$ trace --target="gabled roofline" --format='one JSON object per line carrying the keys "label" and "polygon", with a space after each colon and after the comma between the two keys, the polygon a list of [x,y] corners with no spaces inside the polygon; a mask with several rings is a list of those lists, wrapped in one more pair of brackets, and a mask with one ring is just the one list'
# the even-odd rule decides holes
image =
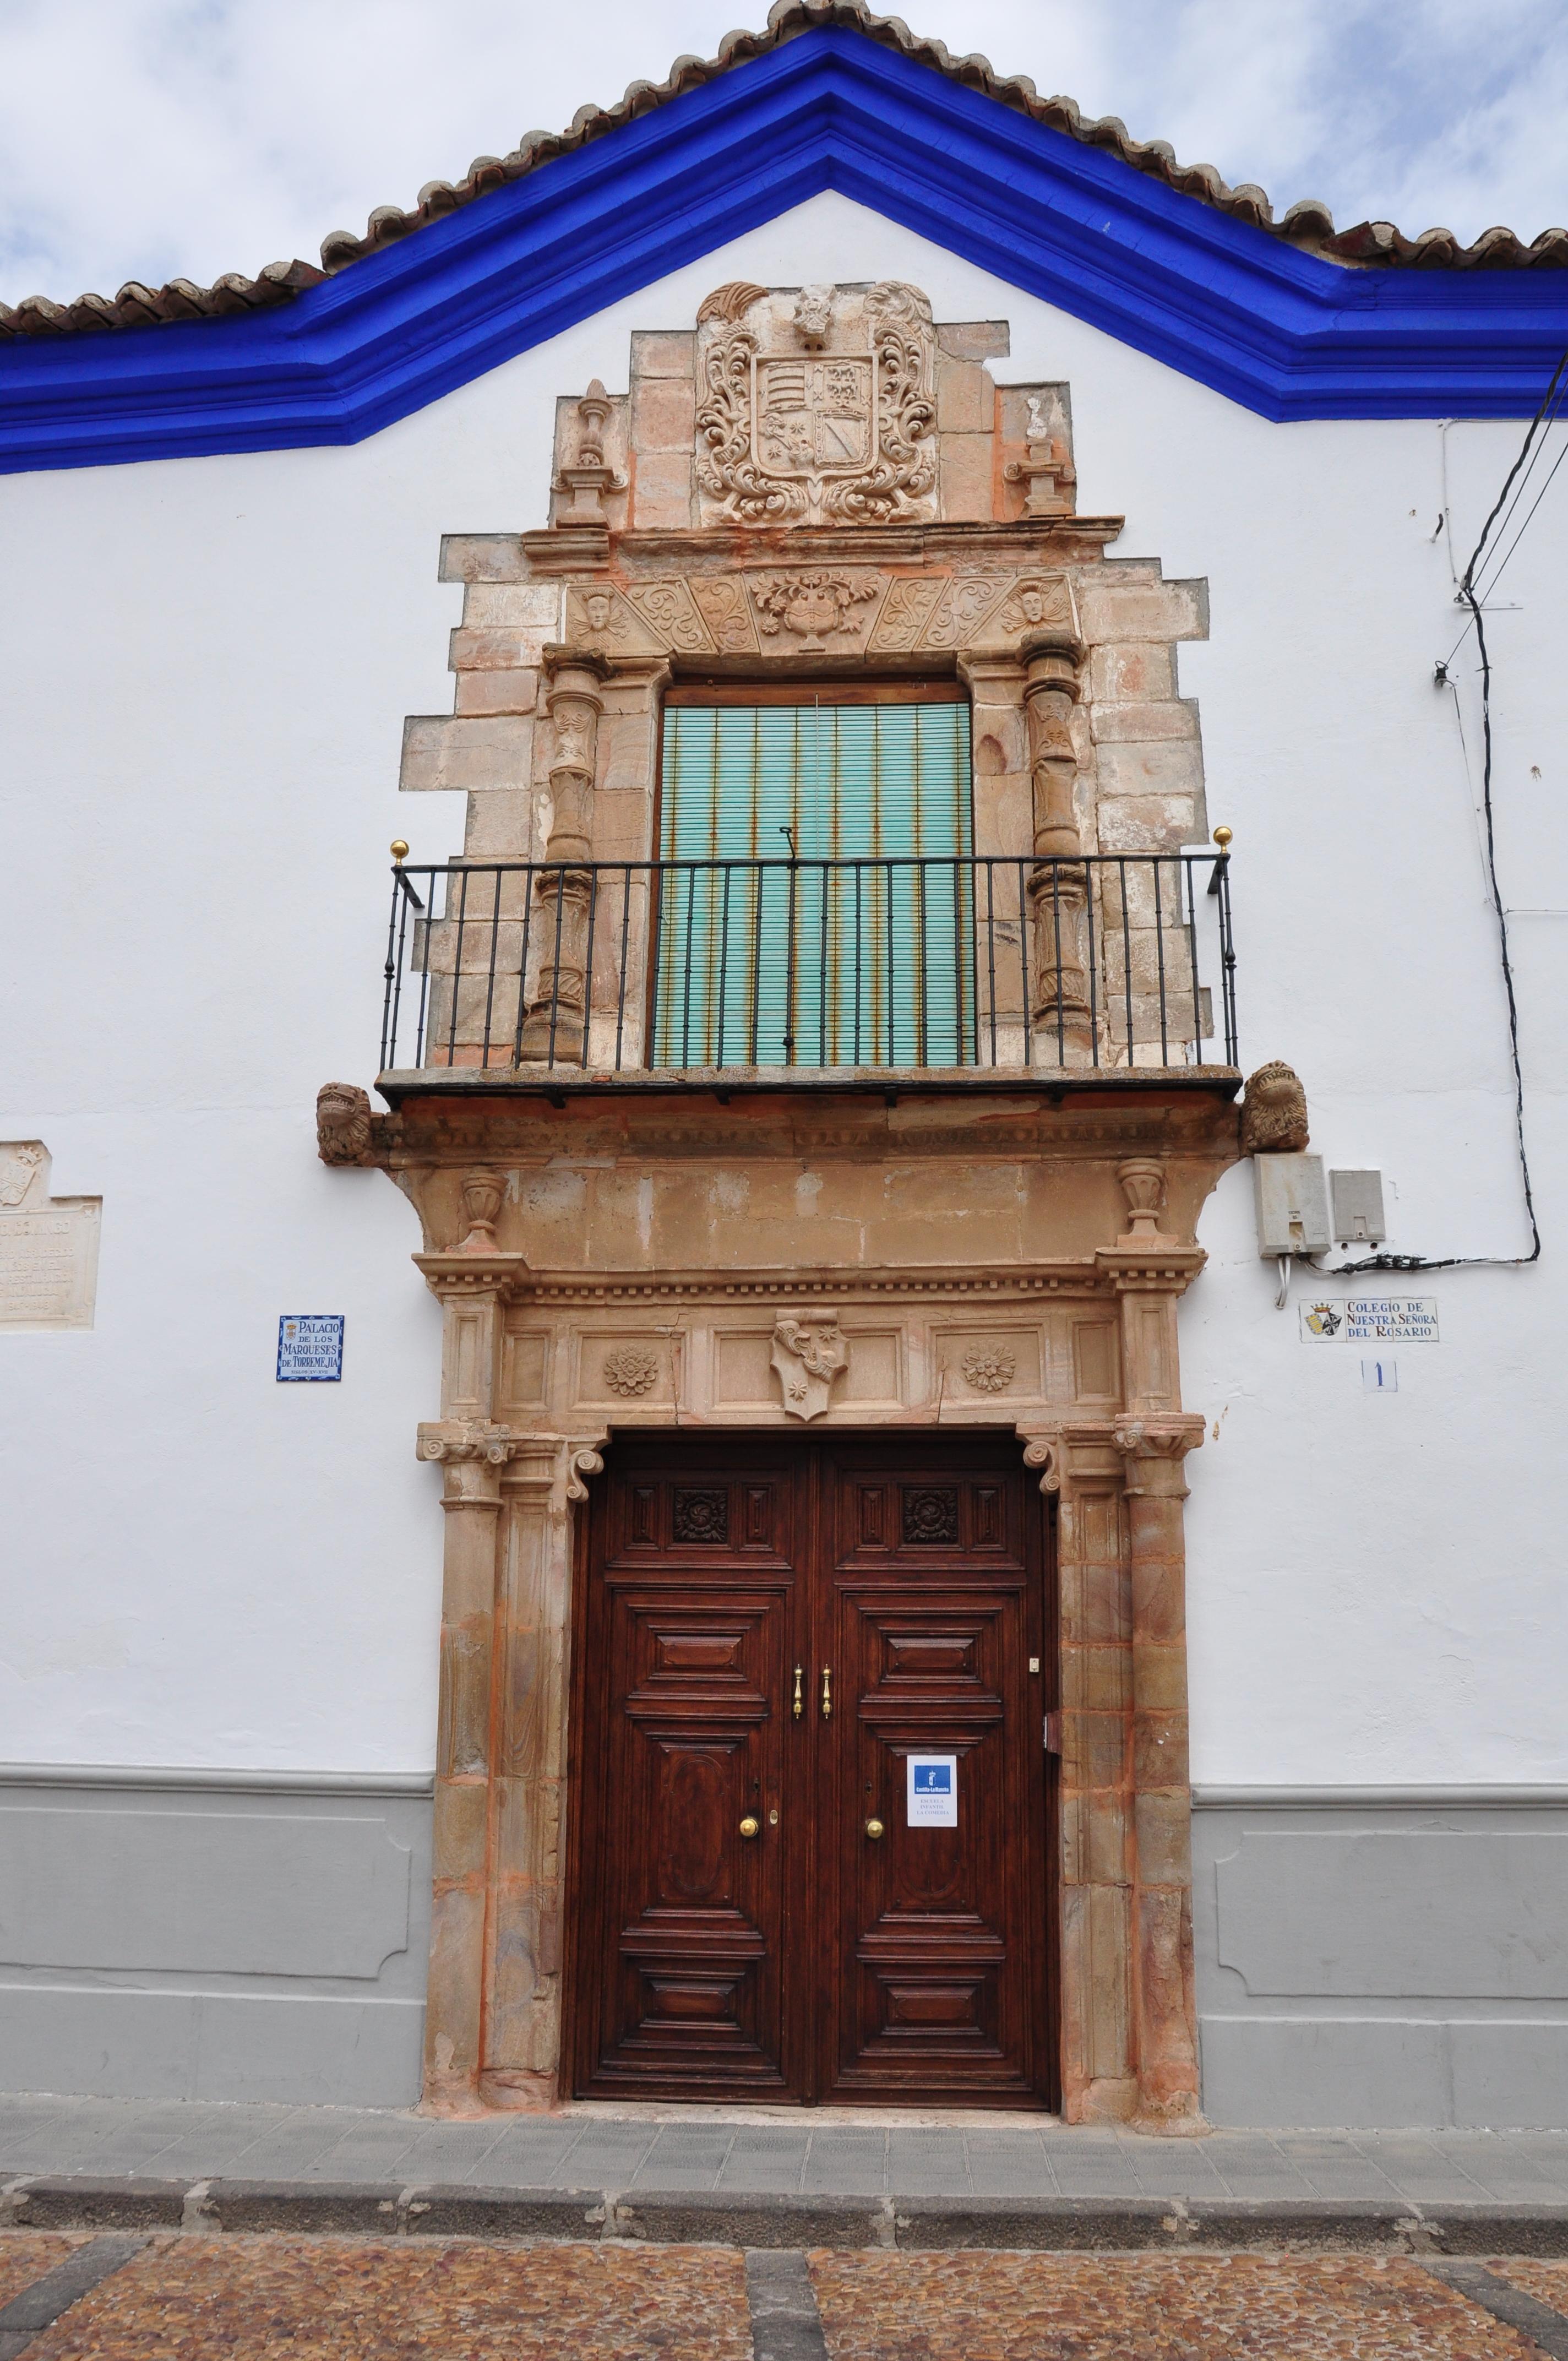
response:
{"label": "gabled roofline", "polygon": [[299,259],[269,263],[254,279],[228,272],[206,289],[181,277],[156,290],[130,280],[113,300],[91,292],[66,303],[34,295],[12,308],[0,302],[0,336],[92,333],[233,315],[288,301],[307,287],[754,58],[816,27],[845,25],[1086,145],[1101,148],[1171,188],[1307,250],[1343,263],[1394,268],[1507,269],[1568,267],[1568,229],[1549,227],[1527,244],[1508,227],[1490,227],[1466,247],[1448,228],[1432,227],[1411,238],[1388,221],[1366,221],[1337,233],[1328,206],[1310,199],[1295,203],[1277,220],[1267,193],[1253,182],[1231,187],[1211,164],[1182,166],[1167,141],[1135,141],[1118,117],[1088,118],[1069,96],[1042,97],[1029,77],[1000,75],[981,54],[955,57],[941,41],[913,35],[901,19],[873,15],[866,0],[773,0],[764,31],[727,34],[711,60],[683,55],[662,83],[635,82],[611,108],[582,107],[564,132],[531,131],[511,154],[477,158],[461,182],[428,181],[411,210],[387,203],[372,210],[364,234],[333,231],[321,242],[321,269]]}
{"label": "gabled roofline", "polygon": [[833,189],[1270,419],[1530,415],[1568,339],[1568,278],[1556,271],[1349,269],[1296,247],[908,54],[853,24],[817,24],[564,154],[277,305],[181,331],[17,340],[0,349],[0,469],[54,467],[357,441],[824,190]]}

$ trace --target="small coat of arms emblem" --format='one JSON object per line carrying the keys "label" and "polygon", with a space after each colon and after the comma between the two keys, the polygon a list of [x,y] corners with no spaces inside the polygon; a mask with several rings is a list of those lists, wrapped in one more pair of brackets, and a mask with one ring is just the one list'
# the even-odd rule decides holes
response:
{"label": "small coat of arms emblem", "polygon": [[1335,1335],[1343,1323],[1343,1309],[1332,1302],[1325,1301],[1309,1305],[1304,1312],[1305,1324],[1313,1335],[1331,1338]]}
{"label": "small coat of arms emblem", "polygon": [[863,471],[872,464],[877,455],[877,428],[871,354],[814,357],[756,357],[753,361],[753,455],[759,466],[772,476],[807,481]]}

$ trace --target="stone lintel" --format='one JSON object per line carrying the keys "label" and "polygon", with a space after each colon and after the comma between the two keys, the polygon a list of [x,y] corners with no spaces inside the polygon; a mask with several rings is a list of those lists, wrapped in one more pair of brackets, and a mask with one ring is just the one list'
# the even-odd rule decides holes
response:
{"label": "stone lintel", "polygon": [[[725,566],[765,566],[772,564],[865,563],[913,568],[948,561],[959,565],[994,559],[1029,568],[1078,562],[1096,556],[1124,531],[1124,517],[1075,515],[1026,522],[959,522],[823,526],[753,527],[723,524],[687,530],[669,528],[632,530],[613,535],[614,562],[630,570],[664,571],[696,559]],[[520,536],[530,547],[543,535]]]}

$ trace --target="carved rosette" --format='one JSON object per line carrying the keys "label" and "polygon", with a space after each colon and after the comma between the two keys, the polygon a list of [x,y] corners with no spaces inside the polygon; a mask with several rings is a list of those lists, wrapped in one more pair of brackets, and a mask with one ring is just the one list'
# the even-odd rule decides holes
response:
{"label": "carved rosette", "polygon": [[650,1392],[657,1380],[660,1364],[657,1354],[648,1347],[630,1345],[616,1348],[606,1354],[603,1364],[604,1380],[609,1390],[623,1398],[639,1398]]}
{"label": "carved rosette", "polygon": [[965,1352],[960,1362],[960,1370],[966,1383],[973,1389],[988,1394],[1000,1394],[1012,1384],[1016,1372],[1016,1356],[1006,1345],[975,1345]]}

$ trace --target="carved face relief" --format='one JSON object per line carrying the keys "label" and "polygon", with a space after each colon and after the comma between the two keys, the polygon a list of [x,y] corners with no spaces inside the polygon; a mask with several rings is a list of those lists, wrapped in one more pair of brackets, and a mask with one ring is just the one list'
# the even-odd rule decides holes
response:
{"label": "carved face relief", "polygon": [[1042,629],[1058,629],[1077,636],[1077,620],[1070,584],[1062,574],[1023,578],[1017,583],[997,619],[1001,634],[1010,637]]}
{"label": "carved face relief", "polygon": [[[329,1083],[320,1089],[317,1099],[318,1155],[327,1165],[357,1165],[365,1157],[371,1143],[371,1105],[367,1093],[357,1085]],[[0,1204],[17,1202],[5,1194],[5,1172],[0,1168]]]}
{"label": "carved face relief", "polygon": [[641,647],[644,635],[639,617],[614,590],[601,582],[573,588],[569,597],[567,629],[572,639],[578,643],[614,652]]}
{"label": "carved face relief", "polygon": [[831,330],[834,290],[827,285],[803,286],[797,296],[793,315],[794,325],[804,346],[809,350],[819,350],[827,342]]}

